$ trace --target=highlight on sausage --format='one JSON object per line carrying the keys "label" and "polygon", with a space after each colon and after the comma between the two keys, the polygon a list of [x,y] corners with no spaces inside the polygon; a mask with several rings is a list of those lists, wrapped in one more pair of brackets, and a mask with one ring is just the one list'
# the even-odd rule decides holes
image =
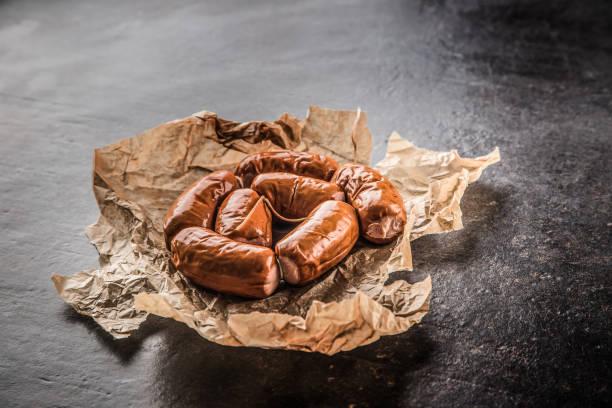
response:
{"label": "highlight on sausage", "polygon": [[252,189],[267,199],[274,212],[277,217],[290,222],[301,222],[316,207],[323,202],[329,200],[345,201],[345,193],[335,184],[314,178],[287,173],[274,172],[272,173],[264,173],[255,177],[251,185]]}
{"label": "highlight on sausage", "polygon": [[406,223],[406,212],[402,197],[391,182],[374,169],[354,163],[349,163],[340,167],[334,175],[331,181],[343,189],[346,194],[347,201],[356,209],[359,219],[361,233],[364,238],[376,244],[387,244],[402,234]]}
{"label": "highlight on sausage", "polygon": [[233,190],[238,187],[238,181],[232,172],[223,170],[213,172],[190,185],[174,202],[165,216],[163,222],[164,235],[168,248],[171,239],[179,230],[189,227],[196,226],[212,229],[215,212],[218,205],[225,197],[229,193]]}
{"label": "highlight on sausage", "polygon": [[311,177],[327,181],[329,181],[338,167],[338,163],[332,158],[319,154],[307,152],[283,151],[276,152],[266,152],[251,154],[242,159],[235,169],[235,175],[241,179],[243,187],[249,187],[252,181],[258,174],[272,172],[282,172]]}
{"label": "highlight on sausage", "polygon": [[230,193],[221,204],[217,212],[214,230],[218,233],[239,242],[268,247],[272,247],[272,217],[264,198],[254,191],[247,188],[234,190]]}
{"label": "highlight on sausage", "polygon": [[172,261],[178,270],[197,284],[221,292],[251,298],[260,298],[269,296],[275,291],[279,283],[279,272],[273,251],[269,248],[237,242],[232,240],[206,228],[198,227],[189,227],[178,232],[171,241]]}
{"label": "highlight on sausage", "polygon": [[359,237],[358,219],[352,206],[342,201],[325,201],[312,211],[310,215],[292,231],[277,243],[274,250],[277,257],[283,279],[288,283],[294,285],[303,285],[317,278],[339,263],[350,251]]}

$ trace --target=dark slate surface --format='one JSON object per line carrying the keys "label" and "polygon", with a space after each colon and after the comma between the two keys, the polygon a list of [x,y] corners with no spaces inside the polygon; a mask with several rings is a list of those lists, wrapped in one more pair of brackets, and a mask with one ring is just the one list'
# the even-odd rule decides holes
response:
{"label": "dark slate surface", "polygon": [[[85,2],[81,1],[0,2],[0,364],[0,407],[292,406],[604,406],[611,403],[610,294],[612,94],[612,7],[604,1],[454,1],[318,1],[314,2],[182,1]],[[89,319],[76,314],[58,298],[50,280],[51,273],[68,274],[97,266],[97,257],[82,231],[98,217],[89,179],[93,149],[205,108],[235,120],[270,120],[287,111],[303,117],[309,104],[345,109],[360,106],[367,111],[375,142],[374,160],[381,159],[388,136],[393,129],[423,147],[441,150],[456,148],[466,156],[482,155],[499,145],[503,158],[466,192],[463,202],[465,229],[448,235],[423,237],[414,243],[415,271],[399,275],[412,281],[431,274],[434,287],[430,313],[411,331],[338,356],[221,347],[205,341],[181,324],[152,316],[130,340],[114,341]]]}

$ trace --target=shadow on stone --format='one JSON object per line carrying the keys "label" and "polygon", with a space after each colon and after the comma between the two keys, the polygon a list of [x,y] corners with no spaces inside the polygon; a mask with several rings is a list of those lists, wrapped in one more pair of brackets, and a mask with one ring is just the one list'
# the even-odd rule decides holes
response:
{"label": "shadow on stone", "polygon": [[465,264],[470,262],[478,253],[479,243],[499,228],[501,224],[508,220],[504,219],[508,213],[507,198],[514,193],[512,188],[502,186],[494,187],[484,184],[476,184],[469,187],[462,200],[461,205],[463,216],[464,229],[446,234],[426,235],[412,242],[412,247],[414,271],[404,273],[403,279],[410,281],[416,281],[420,280],[435,268],[445,265]]}
{"label": "shadow on stone", "polygon": [[102,347],[109,351],[119,359],[122,365],[128,365],[141,348],[144,340],[148,337],[156,333],[164,328],[167,320],[157,316],[151,315],[146,320],[130,337],[122,339],[115,339],[91,318],[78,313],[66,304],[65,309],[64,317],[67,322],[84,326],[89,333],[93,333]]}
{"label": "shadow on stone", "polygon": [[407,373],[418,369],[427,363],[434,346],[425,330],[417,326],[402,335],[385,337],[370,345],[351,351],[330,356],[314,353],[222,346],[206,341],[186,326],[177,322],[170,322],[168,331],[164,333],[163,347],[160,352],[152,389],[158,394],[153,397],[164,405],[181,406],[191,406],[204,403],[208,406],[221,407],[243,406],[246,400],[249,406],[281,407],[322,406],[394,406],[401,403],[401,398],[409,384],[405,383]]}

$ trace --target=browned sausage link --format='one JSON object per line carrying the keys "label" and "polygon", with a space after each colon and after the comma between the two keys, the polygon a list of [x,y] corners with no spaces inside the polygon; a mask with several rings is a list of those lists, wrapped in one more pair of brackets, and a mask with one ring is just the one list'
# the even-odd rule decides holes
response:
{"label": "browned sausage link", "polygon": [[357,210],[362,237],[374,243],[381,244],[389,243],[403,233],[406,220],[406,212],[402,197],[390,181],[375,170],[358,164],[350,163],[340,167],[332,179],[332,181],[342,188],[346,194],[347,201]]}
{"label": "browned sausage link", "polygon": [[214,212],[219,202],[224,199],[227,194],[238,187],[238,181],[234,175],[229,171],[222,170],[213,172],[197,181],[187,188],[174,202],[165,216],[163,222],[164,234],[168,248],[170,241],[175,234],[182,229],[187,227],[198,226],[213,229]]}
{"label": "browned sausage link", "polygon": [[317,278],[337,264],[349,253],[359,236],[358,220],[354,208],[345,202],[337,201],[326,201],[320,205],[298,226],[276,244],[275,250],[283,278],[287,283],[295,285],[303,285]]}
{"label": "browned sausage link", "polygon": [[281,215],[282,219],[292,219],[296,222],[300,222],[317,206],[321,203],[328,200],[334,200],[345,201],[345,193],[335,184],[314,178],[285,173],[263,173],[254,178],[251,188],[266,198],[275,212]]}
{"label": "browned sausage link", "polygon": [[252,154],[245,157],[237,166],[235,170],[236,176],[242,179],[243,187],[249,187],[252,181],[258,174],[272,172],[284,172],[311,177],[324,180],[329,181],[338,167],[338,163],[332,158],[320,154],[305,152],[282,151],[278,152],[267,152]]}
{"label": "browned sausage link", "polygon": [[239,242],[270,247],[272,246],[272,219],[270,211],[263,198],[256,192],[250,189],[238,189],[231,192],[222,203],[217,212],[215,224],[215,231],[220,234]]}
{"label": "browned sausage link", "polygon": [[279,272],[272,249],[259,246],[236,242],[215,232],[205,228],[191,227],[182,230],[175,235],[171,242],[172,260],[176,268],[198,285],[224,293],[253,298],[262,298],[271,295],[277,287],[279,282]]}

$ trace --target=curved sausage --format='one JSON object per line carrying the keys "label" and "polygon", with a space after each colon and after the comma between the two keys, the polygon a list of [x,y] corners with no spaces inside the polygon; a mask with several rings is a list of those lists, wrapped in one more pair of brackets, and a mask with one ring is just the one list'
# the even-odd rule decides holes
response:
{"label": "curved sausage", "polygon": [[221,170],[213,172],[190,185],[174,202],[166,214],[163,221],[164,234],[167,246],[169,247],[170,239],[180,230],[187,227],[198,226],[212,229],[215,210],[219,202],[224,199],[227,194],[238,187],[238,181],[231,171]]}
{"label": "curved sausage", "polygon": [[251,185],[252,189],[266,198],[274,213],[282,219],[291,222],[301,222],[316,207],[323,202],[329,200],[345,201],[345,193],[335,184],[314,178],[285,173],[266,173],[256,176]]}
{"label": "curved sausage", "polygon": [[361,233],[364,238],[376,244],[384,244],[390,242],[402,234],[406,223],[406,212],[402,197],[390,181],[375,170],[359,164],[350,163],[342,166],[338,169],[331,181],[341,187],[346,194],[347,201],[356,209],[359,219]]}
{"label": "curved sausage", "polygon": [[272,172],[284,172],[316,178],[329,181],[338,167],[338,163],[332,158],[319,154],[306,152],[284,151],[277,152],[264,152],[249,155],[242,159],[235,169],[235,175],[241,179],[244,187],[249,187],[252,181],[258,174]]}
{"label": "curved sausage", "polygon": [[187,227],[198,226],[212,229],[215,210],[219,202],[224,199],[227,194],[238,187],[238,181],[231,171],[221,170],[213,172],[190,185],[174,202],[166,214],[163,221],[164,235],[169,249],[169,243],[173,236],[180,230]]}
{"label": "curved sausage", "polygon": [[358,220],[353,206],[341,201],[326,201],[318,206],[303,222],[276,244],[275,251],[283,278],[287,283],[295,285],[303,285],[315,279],[337,264],[349,253],[359,236]]}
{"label": "curved sausage", "polygon": [[224,293],[253,298],[262,298],[271,295],[277,287],[279,282],[279,272],[272,249],[260,246],[236,242],[215,232],[205,228],[197,227],[184,228],[177,233],[171,241],[172,261],[176,268],[198,285]]}
{"label": "curved sausage", "polygon": [[233,191],[227,196],[218,209],[215,224],[215,231],[220,234],[236,241],[256,245],[272,247],[272,219],[271,214],[263,198],[256,192],[250,189],[238,189]]}

